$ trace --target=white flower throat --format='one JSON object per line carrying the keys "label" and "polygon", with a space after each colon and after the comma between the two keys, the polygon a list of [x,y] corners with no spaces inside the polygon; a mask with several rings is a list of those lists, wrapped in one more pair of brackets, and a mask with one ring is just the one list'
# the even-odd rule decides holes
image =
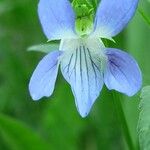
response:
{"label": "white flower throat", "polygon": [[98,73],[102,73],[105,67],[105,66],[107,59],[107,58],[104,52],[104,48],[105,48],[101,40],[97,39],[85,38],[81,38],[77,39],[65,39],[61,41],[60,48],[61,51],[64,51],[64,53],[61,59],[60,60],[62,64],[63,68],[62,69],[71,75],[68,76],[70,76],[72,75],[72,71],[75,67],[77,69],[75,70],[81,72],[84,71],[91,71],[88,69],[92,69],[95,73],[95,77],[96,75],[95,69],[96,70],[100,72]]}

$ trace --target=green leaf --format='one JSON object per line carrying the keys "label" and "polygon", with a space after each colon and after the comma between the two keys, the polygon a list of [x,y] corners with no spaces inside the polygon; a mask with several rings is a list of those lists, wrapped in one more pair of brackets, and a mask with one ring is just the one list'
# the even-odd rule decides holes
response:
{"label": "green leaf", "polygon": [[150,26],[150,18],[143,10],[139,8],[138,11],[143,18],[146,23]]}
{"label": "green leaf", "polygon": [[27,51],[34,51],[48,53],[54,50],[59,50],[59,44],[57,43],[50,43],[48,44],[44,44],[34,45],[28,48]]}
{"label": "green leaf", "polygon": [[15,8],[23,6],[27,3],[29,3],[29,0],[23,1],[16,0],[14,3],[14,1],[4,0],[0,0],[0,16],[4,14],[5,13],[7,13],[15,9]]}
{"label": "green leaf", "polygon": [[32,149],[39,150],[48,150],[49,148],[49,146],[43,138],[41,137],[31,129],[24,124],[18,121],[4,115],[0,114],[0,139],[3,139],[8,147],[9,150],[34,150]]}
{"label": "green leaf", "polygon": [[139,141],[141,149],[144,150],[149,150],[150,148],[150,86],[147,86],[142,89],[141,97],[141,101],[139,106],[140,108],[140,112],[138,126]]}

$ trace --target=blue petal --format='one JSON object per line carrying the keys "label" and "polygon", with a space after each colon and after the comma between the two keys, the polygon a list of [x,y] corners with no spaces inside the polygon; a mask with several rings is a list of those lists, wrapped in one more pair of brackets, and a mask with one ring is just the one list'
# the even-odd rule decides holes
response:
{"label": "blue petal", "polygon": [[39,17],[45,34],[49,40],[54,40],[59,39],[72,37],[76,36],[74,32],[75,26],[75,15],[72,8],[70,3],[69,0],[56,0],[58,1],[52,0],[40,0],[38,8]]}
{"label": "blue petal", "polygon": [[94,34],[100,37],[102,37],[107,38],[112,37],[116,35],[123,30],[124,27],[126,26],[133,16],[136,10],[138,2],[138,0],[101,0],[100,4],[97,10],[95,21],[95,32]]}
{"label": "blue petal", "polygon": [[129,96],[133,96],[134,94],[138,92],[141,87],[142,83],[142,78],[140,69],[137,63],[135,60],[133,60],[135,59],[125,52],[115,49],[106,49],[106,54],[108,57],[107,69],[105,71],[104,77],[104,81],[106,85],[110,90],[114,89],[125,94]]}
{"label": "blue petal", "polygon": [[35,70],[32,76],[29,84],[29,88],[30,94],[33,100],[38,100],[45,96],[48,97],[53,93],[56,79],[58,71],[58,57],[60,56],[61,52],[59,51],[55,51],[51,53],[50,53],[43,58],[38,65]]}
{"label": "blue petal", "polygon": [[[73,94],[74,94],[75,100],[76,105],[79,112],[82,117],[86,117],[88,114],[93,104],[99,95],[103,85],[103,77],[102,72],[101,61],[99,57],[98,58],[99,54],[95,54],[93,49],[95,48],[95,41],[93,45],[93,40],[89,40],[92,42],[86,43],[81,40],[81,44],[80,41],[72,42],[76,44],[74,45],[75,44],[72,45],[71,41],[67,44],[69,49],[73,50],[67,52],[61,62],[61,70],[65,79],[66,79],[71,86]],[[97,43],[100,44],[99,40]],[[98,48],[98,44],[96,47]]]}

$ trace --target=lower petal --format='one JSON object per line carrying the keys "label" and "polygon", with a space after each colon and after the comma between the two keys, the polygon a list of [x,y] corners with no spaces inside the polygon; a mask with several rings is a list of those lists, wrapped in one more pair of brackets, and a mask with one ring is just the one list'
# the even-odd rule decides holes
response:
{"label": "lower petal", "polygon": [[129,96],[132,96],[138,92],[141,87],[142,83],[142,77],[140,69],[137,63],[132,56],[131,56],[125,52],[122,51],[117,49],[108,48],[107,50],[106,48],[106,54],[108,57],[108,61],[106,69],[104,75],[104,81],[107,87],[111,90],[113,89],[125,94]]}
{"label": "lower petal", "polygon": [[54,51],[45,56],[40,62],[36,68],[32,76],[29,84],[29,88],[30,94],[33,100],[38,100],[45,96],[48,97],[53,93],[56,79],[58,70],[58,57],[60,56],[61,52],[59,51]]}
{"label": "lower petal", "polygon": [[[70,41],[68,44],[66,42],[66,50],[67,48],[67,44],[72,51],[65,52],[65,54],[61,62],[61,70],[65,79],[66,79],[71,86],[73,94],[74,94],[75,100],[76,105],[79,112],[82,117],[86,117],[88,114],[93,104],[99,95],[103,85],[102,61],[102,60],[99,54],[99,50],[101,46],[99,41],[97,41],[97,45],[95,40],[87,41],[89,40],[84,41],[81,40],[77,41]],[[94,41],[96,45],[93,44]],[[96,55],[96,51],[97,49],[97,53]]]}

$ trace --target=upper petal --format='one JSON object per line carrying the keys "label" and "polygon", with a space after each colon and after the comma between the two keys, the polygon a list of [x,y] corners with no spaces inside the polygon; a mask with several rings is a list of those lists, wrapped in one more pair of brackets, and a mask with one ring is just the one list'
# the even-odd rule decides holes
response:
{"label": "upper petal", "polygon": [[58,69],[58,57],[60,56],[61,52],[59,51],[54,51],[45,56],[40,62],[36,68],[30,80],[29,87],[30,94],[33,100],[38,100],[45,96],[48,97],[53,93],[54,88],[57,75]]}
{"label": "upper petal", "polygon": [[[68,81],[71,86],[75,99],[75,102],[78,110],[81,116],[83,117],[87,116],[93,104],[99,95],[103,85],[103,81],[102,64],[99,49],[101,48],[100,43],[98,40],[88,40],[84,41],[80,40],[73,40],[71,41],[66,41],[63,47],[66,51],[64,52],[64,55],[61,61],[61,70],[65,79]],[[71,51],[67,51],[67,49],[70,50]],[[97,54],[96,52],[97,49]]]}
{"label": "upper petal", "polygon": [[76,36],[75,31],[74,33],[75,27],[75,15],[72,8],[70,3],[69,0],[60,0],[54,1],[56,0],[40,0],[38,7],[38,12],[40,20],[41,23],[45,34],[49,40],[54,40],[59,39],[72,37]]}
{"label": "upper petal", "polygon": [[108,58],[107,66],[104,75],[104,81],[109,90],[114,89],[125,94],[129,96],[131,96],[138,92],[141,87],[142,83],[142,77],[140,69],[137,63],[134,59],[133,57],[132,57],[128,54],[127,53],[120,50],[114,49],[108,48],[110,49],[106,49],[106,54]]}
{"label": "upper petal", "polygon": [[101,1],[97,10],[96,16],[95,19],[95,30],[94,35],[97,36],[107,38],[112,37],[116,35],[120,32],[121,32],[124,27],[126,26],[133,16],[136,10],[138,2],[138,0],[101,0]]}

